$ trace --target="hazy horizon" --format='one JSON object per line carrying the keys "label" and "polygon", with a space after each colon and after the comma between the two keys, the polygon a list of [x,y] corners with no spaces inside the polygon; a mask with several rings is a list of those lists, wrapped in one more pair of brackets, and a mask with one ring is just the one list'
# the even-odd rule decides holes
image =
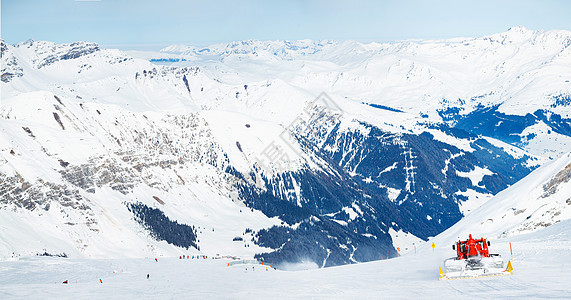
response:
{"label": "hazy horizon", "polygon": [[571,30],[571,19],[566,15],[571,9],[571,2],[554,0],[548,1],[481,1],[472,3],[453,1],[352,1],[272,1],[250,0],[239,2],[222,1],[218,0],[205,2],[195,1],[169,0],[160,2],[123,0],[57,0],[53,1],[9,0],[1,2],[2,22],[2,39],[11,44],[25,41],[29,39],[68,43],[78,41],[96,42],[103,47],[138,50],[157,50],[172,44],[201,46],[245,40],[354,40],[360,42],[386,42],[404,40],[446,39],[460,37],[477,37],[502,32],[516,26],[523,26],[531,30]]}

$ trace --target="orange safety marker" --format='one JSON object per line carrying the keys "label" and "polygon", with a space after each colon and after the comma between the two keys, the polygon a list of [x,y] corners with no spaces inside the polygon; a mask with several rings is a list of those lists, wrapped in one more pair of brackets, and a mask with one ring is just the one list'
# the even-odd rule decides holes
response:
{"label": "orange safety marker", "polygon": [[511,274],[513,274],[513,268],[511,262],[512,261],[508,261],[508,264],[505,271]]}

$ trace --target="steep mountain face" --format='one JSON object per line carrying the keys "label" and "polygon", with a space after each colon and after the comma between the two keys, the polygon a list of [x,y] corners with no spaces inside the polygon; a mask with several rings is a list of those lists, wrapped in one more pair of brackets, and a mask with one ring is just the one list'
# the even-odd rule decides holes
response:
{"label": "steep mountain face", "polygon": [[[309,222],[313,230],[304,227],[293,230],[277,227],[259,233],[264,242],[268,236],[292,236],[288,239],[282,238],[283,244],[264,244],[280,250],[260,257],[276,260],[276,255],[295,256],[298,248],[312,248],[311,240],[320,240],[314,232],[331,232],[322,228],[324,219],[318,218],[324,216],[352,231],[375,237],[375,241],[390,229],[411,233],[423,239],[434,236],[454,224],[472,209],[461,205],[475,198],[494,194],[525,176],[531,169],[525,165],[532,159],[526,155],[516,158],[481,138],[467,134],[471,138],[467,143],[476,150],[466,151],[436,140],[430,133],[412,134],[395,134],[358,121],[352,121],[349,126],[357,129],[350,130],[338,122],[327,135],[321,138],[317,137],[319,130],[305,128],[297,138],[306,153],[314,153],[316,160],[323,160],[333,170],[316,172],[286,173],[266,183],[266,192],[259,194],[248,190],[244,198],[248,204],[269,215],[276,215],[287,222],[296,223],[318,212]],[[356,246],[345,260],[350,261],[360,251],[371,253],[368,257],[383,258],[383,253],[367,244],[353,239],[351,245]],[[327,248],[317,244],[312,251],[314,261],[320,262],[330,257],[326,249],[331,249],[331,241]],[[310,211],[296,209],[278,204],[285,199],[292,203],[299,203]],[[298,184],[301,195],[283,193],[283,185],[293,191]],[[310,123],[321,125],[325,123],[314,119]],[[304,238],[295,237],[303,233]],[[471,174],[469,179],[464,174]],[[321,255],[313,254],[322,251]]]}
{"label": "steep mountain face", "polygon": [[555,160],[548,162],[514,185],[499,193],[484,205],[438,236],[438,240],[445,241],[455,240],[459,237],[465,236],[471,232],[478,232],[492,239],[508,237],[537,231],[571,218],[571,154],[569,153]]}
{"label": "steep mountain face", "polygon": [[73,256],[125,256],[178,255],[184,251],[250,256],[277,264],[310,260],[323,267],[397,256],[396,247],[404,247],[403,235],[425,240],[447,229],[496,194],[518,181],[549,158],[571,151],[571,125],[567,97],[571,93],[569,44],[571,32],[534,32],[518,27],[502,34],[471,40],[362,45],[354,42],[242,42],[203,48],[173,46],[160,53],[126,53],[83,42],[62,45],[30,41],[13,46],[2,43],[2,74],[0,190],[0,227],[11,233],[0,236],[0,257],[41,253],[66,253]]}
{"label": "steep mountain face", "polygon": [[3,40],[0,43],[0,58],[2,61],[1,80],[6,83],[10,81],[13,77],[19,77],[23,76],[23,69],[19,66],[16,58],[11,52],[8,47]]}

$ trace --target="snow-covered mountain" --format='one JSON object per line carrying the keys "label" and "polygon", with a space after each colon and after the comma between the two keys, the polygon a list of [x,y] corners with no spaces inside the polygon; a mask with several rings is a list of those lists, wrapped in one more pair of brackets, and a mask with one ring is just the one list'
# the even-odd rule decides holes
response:
{"label": "snow-covered mountain", "polygon": [[508,238],[526,233],[534,232],[560,222],[571,219],[571,152],[542,166],[512,186],[499,193],[475,211],[461,220],[455,225],[438,236],[440,241],[453,240],[473,232],[487,236],[493,239]]}
{"label": "snow-covered mountain", "polygon": [[172,46],[159,53],[129,52],[101,48],[92,43],[58,44],[34,41],[8,45],[2,42],[2,86],[0,150],[0,228],[0,257],[48,252],[91,257],[173,255],[188,251],[247,256],[278,263],[311,260],[319,266],[330,266],[396,255],[396,242],[424,240],[445,230],[492,197],[550,159],[571,152],[571,54],[571,31],[537,32],[518,27],[501,34],[472,39],[372,44],[302,41],[247,41],[203,48]]}

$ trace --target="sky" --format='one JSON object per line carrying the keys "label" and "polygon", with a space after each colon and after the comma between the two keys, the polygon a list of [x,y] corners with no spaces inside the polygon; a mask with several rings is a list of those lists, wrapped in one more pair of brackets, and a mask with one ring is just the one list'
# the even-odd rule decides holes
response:
{"label": "sky", "polygon": [[67,43],[77,41],[97,42],[104,47],[127,49],[158,49],[173,44],[203,46],[215,43],[252,39],[263,40],[293,40],[304,39],[373,42],[382,42],[407,39],[435,39],[459,37],[476,37],[505,31],[511,27],[521,25],[532,30],[571,29],[571,0],[478,0],[468,1],[460,0],[432,1],[410,0],[288,0],[234,0],[230,1],[214,0],[195,1],[167,0],[1,0],[1,38],[11,44],[31,39]]}

